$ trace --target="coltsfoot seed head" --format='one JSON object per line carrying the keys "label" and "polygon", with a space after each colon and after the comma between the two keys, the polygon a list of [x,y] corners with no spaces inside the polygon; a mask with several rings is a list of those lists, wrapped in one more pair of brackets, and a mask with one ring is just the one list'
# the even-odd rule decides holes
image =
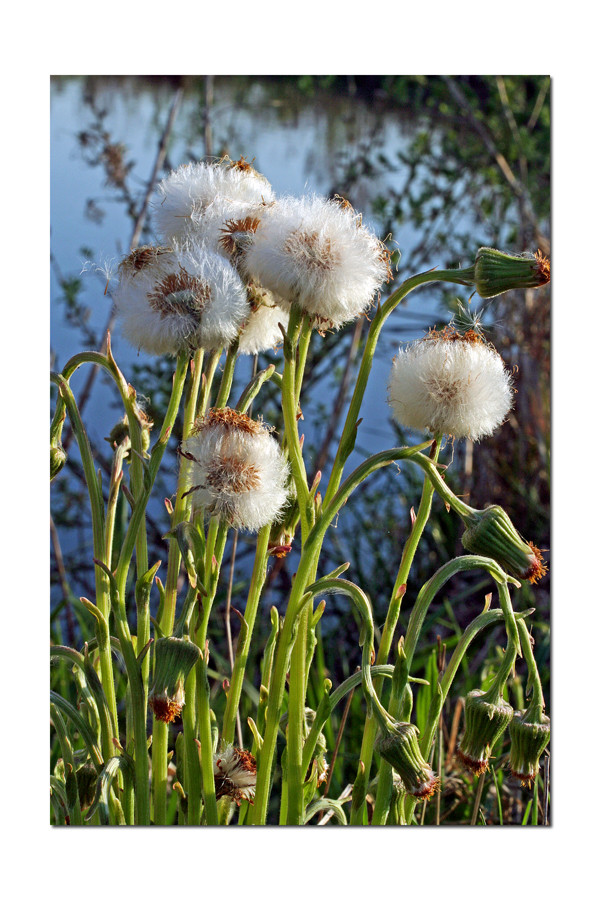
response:
{"label": "coltsfoot seed head", "polygon": [[199,648],[191,641],[173,637],[158,639],[154,645],[154,679],[149,695],[149,704],[156,718],[167,723],[172,722],[179,717],[185,702],[185,693],[184,688],[187,677],[200,656]]}
{"label": "coltsfoot seed head", "polygon": [[286,330],[289,320],[289,308],[285,309],[278,305],[277,300],[271,292],[250,281],[248,285],[248,294],[252,310],[248,319],[244,324],[240,333],[238,349],[239,353],[249,355],[264,352],[273,348],[282,341],[281,325]]}
{"label": "coltsfoot seed head", "polygon": [[239,749],[231,745],[226,745],[221,752],[214,754],[213,761],[216,795],[216,799],[226,796],[231,798],[239,806],[242,800],[246,800],[252,803],[255,794],[257,766],[255,758],[249,751]]}
{"label": "coltsfoot seed head", "polygon": [[236,338],[243,323],[249,316],[250,310],[245,287],[234,267],[224,258],[200,245],[187,245],[184,249],[175,245],[171,247],[143,247],[131,253],[119,266],[119,282],[113,296],[124,335],[134,346],[154,355],[175,354],[186,348],[192,351],[199,348],[211,349],[230,344]]}
{"label": "coltsfoot seed head", "polygon": [[254,532],[279,518],[286,503],[288,492],[287,486],[289,467],[278,443],[263,424],[233,410],[227,408],[211,410],[207,416],[196,422],[191,436],[183,442],[181,450],[183,456],[192,462],[189,480],[194,509],[203,508],[208,515],[216,515],[232,527]]}
{"label": "coltsfoot seed head", "polygon": [[406,792],[418,799],[424,799],[429,797],[439,789],[440,781],[422,755],[418,740],[418,729],[413,724],[395,722],[386,733],[380,732],[376,741],[375,747],[384,759],[394,768],[401,778]]}
{"label": "coltsfoot seed head", "polygon": [[278,200],[265,210],[260,223],[240,262],[240,267],[248,277],[256,279],[284,301],[295,304],[312,317],[319,328],[338,327],[356,318],[367,310],[384,282],[390,278],[389,253],[383,244],[362,224],[361,219],[350,206],[316,196],[305,196],[301,198],[288,197]]}
{"label": "coltsfoot seed head", "polygon": [[228,231],[228,223],[257,220],[265,206],[273,200],[273,192],[268,180],[242,158],[236,161],[226,157],[214,163],[204,162],[182,165],[159,183],[154,204],[154,218],[156,229],[162,240],[169,242],[201,239],[215,250],[224,230]]}
{"label": "coltsfoot seed head", "polygon": [[550,740],[550,718],[537,710],[532,709],[528,712],[520,711],[516,712],[509,727],[511,741],[510,760],[511,775],[519,779],[523,786],[531,787],[539,770],[539,761],[542,753]]}
{"label": "coltsfoot seed head", "polygon": [[441,332],[433,331],[425,338],[399,350],[393,364],[388,386],[389,400],[394,416],[400,424],[410,428],[477,440],[493,433],[505,419],[512,405],[511,377],[497,352],[472,331],[463,335],[448,326]]}

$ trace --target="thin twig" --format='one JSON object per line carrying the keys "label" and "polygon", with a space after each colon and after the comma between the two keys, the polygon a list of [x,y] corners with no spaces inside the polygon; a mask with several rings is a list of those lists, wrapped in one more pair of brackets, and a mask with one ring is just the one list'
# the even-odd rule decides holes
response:
{"label": "thin twig", "polygon": [[453,759],[459,730],[460,720],[464,702],[462,698],[458,698],[455,708],[453,716],[448,744],[445,766],[449,767]]}
{"label": "thin twig", "polygon": [[450,92],[459,105],[464,111],[467,120],[472,129],[478,134],[487,150],[493,158],[503,174],[509,186],[517,198],[523,201],[523,212],[525,217],[534,229],[536,240],[544,254],[549,252],[549,243],[546,237],[542,235],[530,201],[528,191],[521,181],[515,176],[507,160],[497,147],[491,135],[484,125],[476,119],[466,96],[454,78],[449,76],[442,76]]}
{"label": "thin twig", "polygon": [[[337,757],[346,722],[349,712],[354,692],[353,688],[349,693],[343,711],[335,746],[327,776],[326,782],[322,797],[325,798],[328,794],[332,778],[333,771]],[[321,811],[317,824],[321,824],[320,823],[325,811]]]}
{"label": "thin twig", "polygon": [[528,131],[532,131],[542,110],[546,95],[550,86],[550,78],[548,77],[542,86],[538,94],[535,105],[530,118],[526,126]]}
{"label": "thin twig", "polygon": [[549,799],[550,764],[551,761],[550,754],[544,756],[544,783],[543,806],[543,825],[549,825],[548,809]]}
{"label": "thin twig", "polygon": [[[181,102],[183,92],[180,87],[176,92],[172,102],[168,119],[161,136],[155,161],[142,205],[134,223],[129,249],[134,250],[138,244],[146,217],[150,199],[159,173],[165,158],[168,139],[172,131],[176,116]],[[82,414],[90,396],[98,371],[99,367],[91,365],[90,370],[79,399],[79,409]],[[106,352],[108,333],[112,330],[115,320],[115,312],[111,310],[104,329],[100,350],[101,354]],[[62,443],[65,450],[67,451],[73,437],[73,433],[70,427],[66,430]]]}
{"label": "thin twig", "polygon": [[66,572],[58,532],[51,514],[50,519],[50,528],[52,544],[63,595],[65,602],[65,607],[67,623],[68,639],[71,646],[74,646],[76,642],[75,633],[75,625],[71,605],[72,593],[69,586]]}

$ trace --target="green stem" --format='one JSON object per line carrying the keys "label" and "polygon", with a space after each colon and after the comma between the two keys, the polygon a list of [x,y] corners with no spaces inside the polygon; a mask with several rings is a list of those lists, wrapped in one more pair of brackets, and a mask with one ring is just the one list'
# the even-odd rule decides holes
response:
{"label": "green stem", "polygon": [[[66,407],[79,448],[89,495],[92,520],[93,546],[94,556],[108,564],[106,559],[105,520],[104,504],[98,479],[96,475],[91,448],[73,394],[65,376],[52,374],[51,379],[58,386],[59,396]],[[118,722],[113,667],[110,643],[103,642],[99,648],[101,679],[111,712],[114,734],[118,734],[117,727]],[[112,609],[107,575],[96,566],[95,573],[96,603],[101,615],[107,623]]]}
{"label": "green stem", "polygon": [[229,346],[227,352],[219,389],[215,403],[213,408],[224,408],[227,404],[232,386],[239,341],[236,341]]}
{"label": "green stem", "polygon": [[430,441],[416,447],[396,448],[375,455],[367,459],[346,479],[312,528],[305,542],[290,596],[287,609],[279,639],[269,691],[264,737],[258,767],[256,793],[252,817],[253,824],[264,824],[266,819],[272,768],[289,660],[297,625],[297,617],[303,606],[304,593],[318,560],[323,540],[328,527],[356,487],[373,472],[400,459],[408,459],[432,442]]}
{"label": "green stem", "polygon": [[[459,667],[469,646],[476,636],[484,629],[505,619],[504,612],[500,610],[486,610],[477,617],[468,625],[455,648],[445,671],[439,681],[437,695],[429,708],[427,723],[420,737],[419,743],[421,752],[425,759],[429,759],[433,742],[438,725],[439,716]],[[406,820],[410,823],[417,799],[407,796],[405,803]],[[515,615],[517,621],[526,618],[534,611],[531,609]]]}
{"label": "green stem", "polygon": [[302,768],[302,755],[304,739],[306,667],[307,633],[312,615],[312,601],[304,607],[298,622],[298,631],[291,655],[289,679],[289,691],[287,737],[287,776],[288,798],[287,825],[302,825],[304,814]]}
{"label": "green stem", "polygon": [[64,764],[66,787],[66,794],[69,805],[70,825],[78,826],[83,824],[79,795],[77,785],[75,762],[71,744],[66,726],[63,717],[55,705],[51,704],[51,719],[58,737]]}
{"label": "green stem", "polygon": [[[532,692],[532,698],[530,702],[528,713],[528,721],[541,721],[541,715],[545,709],[545,704],[542,685],[533,651],[529,632],[524,621],[519,619],[517,623],[520,634],[520,643],[527,666],[528,670],[528,686],[531,686]],[[535,719],[529,718],[534,713],[538,716]]]}
{"label": "green stem", "polygon": [[367,338],[355,387],[346,418],[324,501],[324,506],[329,503],[337,491],[342,477],[344,465],[354,446],[358,419],[373,361],[377,342],[383,325],[390,314],[407,295],[418,286],[433,282],[445,282],[472,285],[468,270],[442,270],[437,272],[432,270],[412,277],[403,282],[377,310],[373,317]]}
{"label": "green stem", "polygon": [[256,547],[254,563],[244,615],[245,629],[243,636],[238,643],[224,715],[221,738],[224,744],[233,743],[235,731],[235,724],[240,702],[247,661],[262,590],[266,577],[268,557],[268,548],[270,532],[270,524],[259,530]]}
{"label": "green stem", "polygon": [[300,515],[302,540],[306,540],[310,526],[314,520],[309,511],[309,505],[313,509],[308,485],[306,472],[298,433],[297,420],[298,400],[296,392],[296,360],[298,341],[304,323],[300,311],[292,307],[288,327],[287,335],[284,341],[284,367],[281,394],[282,411],[284,420],[285,440],[288,450],[292,474],[297,495]]}
{"label": "green stem", "polygon": [[[433,487],[430,481],[425,478],[418,510],[413,527],[404,547],[385,622],[375,663],[381,665],[387,662],[399,616],[406,587],[416,551],[431,512],[433,496]],[[360,759],[364,765],[365,777],[369,778],[375,741],[377,733],[377,721],[370,717],[366,722],[361,749]],[[387,767],[383,759],[380,768],[380,788],[391,796],[391,768]],[[364,804],[353,804],[351,815],[351,824],[362,822]],[[441,435],[437,435],[430,451],[432,464],[437,463],[441,446]],[[381,680],[375,681],[375,691],[381,690]]]}
{"label": "green stem", "polygon": [[202,779],[202,789],[204,804],[204,813],[207,825],[218,825],[218,813],[214,777],[212,742],[212,732],[210,712],[210,687],[208,679],[208,646],[207,637],[208,625],[217,588],[221,564],[227,538],[228,527],[213,516],[210,521],[207,535],[204,567],[206,582],[207,596],[202,596],[202,610],[200,624],[195,636],[195,642],[200,647],[202,656],[196,665],[196,686],[197,726],[200,742],[200,764]]}

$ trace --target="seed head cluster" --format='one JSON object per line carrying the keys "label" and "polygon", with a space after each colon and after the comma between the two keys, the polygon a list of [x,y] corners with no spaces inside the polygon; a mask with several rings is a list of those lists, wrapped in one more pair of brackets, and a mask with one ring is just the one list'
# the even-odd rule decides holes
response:
{"label": "seed head cluster", "polygon": [[240,749],[228,744],[224,749],[213,756],[213,765],[216,794],[216,798],[229,797],[239,806],[242,800],[252,801],[255,794],[257,766],[255,758],[249,751]]}
{"label": "seed head cluster", "polygon": [[125,337],[137,348],[154,355],[228,346],[239,337],[238,349],[241,354],[256,354],[276,347],[288,322],[291,305],[295,303],[320,331],[339,327],[366,312],[384,282],[391,277],[388,250],[365,226],[347,201],[312,196],[276,198],[269,181],[246,160],[225,157],[220,160],[183,165],[171,172],[158,186],[153,203],[154,226],[164,245],[135,249],[119,266],[119,283],[113,295]]}

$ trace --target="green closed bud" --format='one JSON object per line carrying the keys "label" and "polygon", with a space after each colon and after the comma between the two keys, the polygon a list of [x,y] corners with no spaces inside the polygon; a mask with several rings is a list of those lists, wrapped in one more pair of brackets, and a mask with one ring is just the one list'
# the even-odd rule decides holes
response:
{"label": "green closed bud", "polygon": [[521,780],[523,786],[531,787],[539,770],[539,760],[550,739],[550,719],[539,710],[532,707],[529,712],[520,711],[516,712],[510,725],[509,731],[511,740],[510,761],[510,769],[513,776]]}
{"label": "green closed bud", "polygon": [[81,809],[84,810],[88,809],[94,801],[98,777],[96,769],[92,763],[88,762],[78,769],[76,773],[77,786]]}
{"label": "green closed bud", "polygon": [[397,722],[389,725],[385,731],[380,732],[375,746],[380,754],[396,771],[400,775],[406,792],[418,799],[423,799],[432,795],[439,788],[439,780],[434,774],[432,769],[422,755],[418,741],[418,730],[414,724]]}
{"label": "green closed bud", "polygon": [[[125,415],[112,429],[108,437],[104,439],[113,447],[125,444],[125,449],[128,451],[130,447],[130,432],[128,419]],[[147,454],[150,444],[150,431],[153,427],[153,423],[146,415],[136,403],[135,407],[136,417],[141,428],[141,437],[142,451]]]}
{"label": "green closed bud", "polygon": [[197,646],[188,640],[172,637],[158,639],[155,643],[155,657],[154,680],[149,699],[149,703],[156,718],[165,722],[170,723],[180,716],[185,700],[184,684],[193,667],[200,657],[200,651]]}
{"label": "green closed bud", "polygon": [[480,248],[477,254],[474,268],[475,276],[474,280],[477,291],[482,298],[488,299],[513,289],[536,288],[547,284],[550,280],[550,261],[538,250],[536,254],[526,253],[519,255],[511,254],[490,248]]}
{"label": "green closed bud", "polygon": [[51,446],[50,451],[50,481],[52,481],[65,465],[67,460],[67,455],[61,444],[58,446]]}
{"label": "green closed bud", "polygon": [[492,749],[496,741],[503,733],[513,717],[513,708],[501,698],[492,698],[481,690],[474,690],[467,695],[465,706],[465,730],[458,749],[458,756],[465,767],[478,776],[487,770]]}
{"label": "green closed bud", "polygon": [[509,574],[522,580],[526,579],[533,583],[537,582],[547,571],[541,551],[530,542],[525,542],[502,507],[495,505],[480,511],[474,510],[467,516],[462,518],[468,526],[462,537],[462,545],[472,554],[493,558]]}

